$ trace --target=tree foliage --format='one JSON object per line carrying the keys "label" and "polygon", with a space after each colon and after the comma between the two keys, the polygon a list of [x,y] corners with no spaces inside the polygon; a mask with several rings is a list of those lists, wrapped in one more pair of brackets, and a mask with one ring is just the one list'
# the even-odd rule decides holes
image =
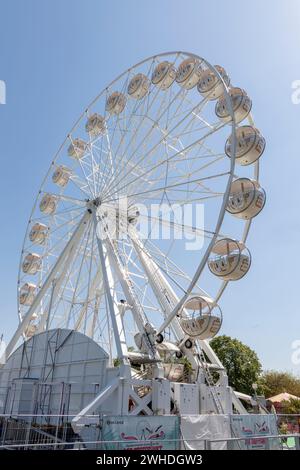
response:
{"label": "tree foliage", "polygon": [[272,370],[263,373],[261,378],[261,382],[266,398],[268,398],[284,392],[300,397],[300,378],[295,376],[291,373],[287,372],[280,372]]}
{"label": "tree foliage", "polygon": [[280,413],[285,414],[300,414],[300,399],[293,399],[293,398],[287,401],[283,401],[281,404],[280,411]]}
{"label": "tree foliage", "polygon": [[225,335],[222,335],[214,338],[210,343],[210,345],[216,353],[219,358],[226,369],[230,385],[237,391],[248,394],[253,395],[252,383],[259,383],[259,377],[261,373],[261,364],[256,353],[249,347],[238,340]]}

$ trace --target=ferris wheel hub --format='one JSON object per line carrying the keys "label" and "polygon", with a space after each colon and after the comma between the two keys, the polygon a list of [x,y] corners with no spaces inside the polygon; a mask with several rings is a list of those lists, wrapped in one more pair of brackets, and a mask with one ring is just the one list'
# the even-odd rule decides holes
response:
{"label": "ferris wheel hub", "polygon": [[101,201],[102,202],[100,197],[96,197],[92,202],[92,203],[95,207],[99,207],[101,205]]}

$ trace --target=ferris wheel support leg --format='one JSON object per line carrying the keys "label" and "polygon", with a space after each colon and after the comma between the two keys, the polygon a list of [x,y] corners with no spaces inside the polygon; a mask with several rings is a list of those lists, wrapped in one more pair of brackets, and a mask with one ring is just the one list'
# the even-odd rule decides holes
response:
{"label": "ferris wheel support leg", "polygon": [[[97,290],[102,293],[103,293],[103,284],[102,275],[100,267],[99,268],[92,282],[88,295],[88,299],[93,298]],[[87,305],[88,301],[82,308],[78,316],[78,318],[75,325],[75,330],[78,331],[81,327],[85,314],[86,316],[87,309]],[[88,328],[87,336],[93,337],[94,327],[93,329],[92,325]],[[95,322],[92,319],[92,324]]]}
{"label": "ferris wheel support leg", "polygon": [[[176,294],[157,265],[143,245],[134,228],[131,232],[131,237],[140,261],[144,269],[148,276],[150,284],[163,310],[165,317],[171,313],[173,308],[178,304],[179,300]],[[219,367],[220,385],[226,387],[228,386],[228,379],[226,371],[224,367],[216,354],[210,346],[208,340],[197,340],[200,346],[207,356],[211,363],[216,365]],[[183,344],[186,338],[186,336],[182,329],[177,317],[174,317],[170,324],[177,339]],[[185,349],[185,353],[191,362],[194,368],[198,371],[200,367],[199,361],[192,351],[193,350]],[[201,376],[197,372],[197,377],[200,383],[202,379]]]}
{"label": "ferris wheel support leg", "polygon": [[45,313],[41,317],[38,327],[38,333],[42,332],[45,328],[48,329],[51,312],[52,307],[55,301],[57,295],[62,285],[69,267],[70,267],[76,255],[76,248],[77,248],[82,235],[80,232],[73,240],[72,248],[68,252],[63,266],[60,274],[58,278],[54,278],[52,282],[52,291],[50,301]]}
{"label": "ferris wheel support leg", "polygon": [[15,333],[10,341],[7,346],[5,352],[7,359],[13,351],[17,343],[21,336],[25,331],[31,319],[42,299],[54,280],[57,273],[62,267],[65,261],[69,254],[74,248],[77,244],[81,237],[83,233],[90,215],[88,210],[84,215],[66,246],[65,247],[62,253],[56,262],[46,280],[38,293],[35,298],[32,304],[20,323]]}
{"label": "ferris wheel support leg", "polygon": [[[50,313],[52,308],[54,296],[55,296],[56,284],[55,280],[53,280],[52,283],[52,288],[51,293],[48,310],[47,311],[47,315],[44,323],[42,324],[46,323],[46,327],[47,331],[49,329]],[[39,329],[38,330],[39,332]]]}
{"label": "ferris wheel support leg", "polygon": [[[95,304],[94,308],[94,312],[91,320],[86,332],[87,336],[94,338],[94,335],[96,324],[99,308],[101,295],[103,295],[103,291],[102,294],[96,294]],[[110,337],[110,359],[112,362],[112,341]]]}
{"label": "ferris wheel support leg", "polygon": [[[162,309],[165,319],[171,312],[173,308],[179,301],[177,296],[157,265],[143,245],[141,241],[138,237],[135,229],[132,229],[131,236],[132,241],[142,266],[148,277],[152,289],[155,294]],[[171,323],[171,327],[176,339],[180,342],[185,335],[177,318],[175,317]],[[198,376],[199,366],[200,366],[199,362],[191,350],[185,349],[185,352],[195,370],[195,375]]]}
{"label": "ferris wheel support leg", "polygon": [[[124,330],[124,327],[120,311],[117,307],[112,295],[112,287],[114,283],[109,261],[108,253],[106,257],[105,256],[103,242],[97,235],[97,242],[100,260],[102,271],[103,280],[103,284],[107,299],[114,335],[117,351],[118,357],[121,361],[123,365],[129,366],[128,352]],[[96,227],[98,222],[96,214],[94,212],[94,220]]]}
{"label": "ferris wheel support leg", "polygon": [[125,295],[127,301],[130,306],[137,326],[139,331],[145,339],[145,345],[148,346],[148,352],[150,356],[158,360],[158,362],[155,367],[156,378],[163,378],[163,369],[160,363],[160,357],[155,347],[155,345],[151,344],[145,327],[147,320],[144,318],[143,311],[134,294],[132,287],[131,281],[128,276],[123,267],[116,251],[112,245],[111,240],[106,240],[105,247],[106,247],[108,256],[112,264],[115,273],[118,278]]}

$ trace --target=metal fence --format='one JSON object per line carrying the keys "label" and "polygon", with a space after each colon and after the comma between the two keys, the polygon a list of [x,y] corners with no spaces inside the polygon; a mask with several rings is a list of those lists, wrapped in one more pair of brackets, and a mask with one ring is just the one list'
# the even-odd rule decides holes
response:
{"label": "metal fence", "polygon": [[281,434],[286,433],[300,433],[300,414],[277,414],[277,424]]}
{"label": "metal fence", "polygon": [[[107,450],[124,450],[124,440],[101,440],[102,416],[92,415],[94,424],[89,428],[92,438],[82,437],[74,433],[71,424],[74,415],[52,415],[0,415],[0,449],[39,450],[84,450],[88,449]],[[288,432],[285,426],[284,434],[270,435],[253,435],[249,437],[226,437],[218,439],[164,439],[163,441],[143,440],[126,441],[126,449],[132,448],[144,450],[153,449],[167,443],[174,450],[208,449],[213,450],[225,449],[234,450],[250,450],[258,448],[267,450],[271,449],[286,450],[300,450],[300,431],[299,427],[300,415],[278,415],[279,431],[283,424],[292,428],[294,432]]]}
{"label": "metal fence", "polygon": [[[72,443],[63,441],[55,442],[30,443],[24,444],[18,443],[12,444],[0,445],[0,450],[78,450],[85,450],[89,449],[102,450],[109,450],[113,445],[113,450],[124,450],[124,441],[99,441],[101,440],[81,442],[77,440]],[[252,445],[247,444],[248,438],[226,438],[222,439],[201,439],[187,440],[180,439],[166,440],[171,445],[173,450],[190,450],[194,449],[199,450],[253,450]],[[264,436],[265,445],[263,450],[300,450],[300,434],[287,434],[289,435]],[[139,449],[138,445],[141,445],[140,450],[152,450],[153,441],[144,440],[140,441],[135,440],[126,442],[127,446],[134,445],[135,450]],[[262,440],[261,436],[253,436],[250,441],[258,440]],[[275,448],[271,445],[274,440],[279,444]]]}
{"label": "metal fence", "polygon": [[78,439],[78,436],[72,431],[71,422],[74,416],[66,415],[25,415],[0,415],[0,448],[10,446],[14,447],[22,446],[27,448],[31,448],[38,445],[42,448],[47,448],[47,446],[52,446],[56,447],[58,444],[63,443],[65,449]]}

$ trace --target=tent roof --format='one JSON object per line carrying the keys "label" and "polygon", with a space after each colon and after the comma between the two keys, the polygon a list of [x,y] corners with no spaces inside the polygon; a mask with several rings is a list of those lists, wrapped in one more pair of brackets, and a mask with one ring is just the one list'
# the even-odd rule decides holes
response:
{"label": "tent roof", "polygon": [[281,393],[272,397],[268,398],[268,400],[274,403],[277,402],[289,401],[291,399],[299,399],[300,401],[300,397],[298,397],[294,395],[290,394],[286,392],[282,392],[284,393]]}

